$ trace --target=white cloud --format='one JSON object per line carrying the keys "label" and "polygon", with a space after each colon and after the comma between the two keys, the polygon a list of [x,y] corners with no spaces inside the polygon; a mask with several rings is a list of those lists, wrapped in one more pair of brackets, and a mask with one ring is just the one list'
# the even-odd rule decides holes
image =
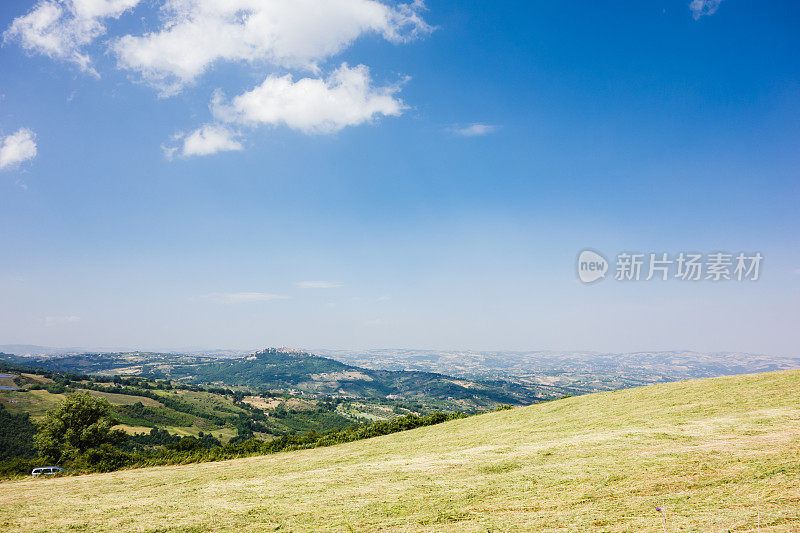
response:
{"label": "white cloud", "polygon": [[[361,65],[350,68],[345,62],[326,76],[320,73],[325,63],[364,35],[377,35],[393,43],[405,42],[433,31],[420,15],[425,9],[423,1],[371,0],[151,0],[160,9],[161,19],[153,31],[138,35],[121,35],[107,40],[108,52],[116,57],[118,67],[138,74],[142,80],[159,89],[162,96],[178,93],[220,62],[235,62],[269,73],[262,84],[227,101],[218,92],[212,101],[213,121],[192,132],[179,134],[161,148],[168,159],[243,149],[239,130],[250,127],[283,125],[308,134],[331,134],[347,127],[371,122],[383,116],[399,116],[405,104],[396,96],[400,84],[374,86],[368,67]],[[15,19],[4,34],[4,40],[17,42],[26,50],[79,65],[82,70],[98,75],[92,64],[93,44],[107,32],[106,24],[145,3],[141,0],[39,0],[28,13]],[[300,79],[297,70],[311,73]]]}
{"label": "white cloud", "polygon": [[4,35],[4,40],[17,40],[24,49],[54,58],[74,62],[83,70],[98,75],[91,65],[91,59],[85,49],[90,43],[107,32],[103,20],[109,18],[118,18],[126,11],[135,7],[141,0],[43,0],[38,3],[32,11],[15,19]]}
{"label": "white cloud", "polygon": [[172,146],[166,145],[162,146],[165,156],[171,160],[178,151],[184,157],[207,155],[225,151],[238,151],[243,149],[241,143],[236,139],[237,135],[225,127],[218,124],[207,124],[188,134],[178,134],[172,138],[173,142],[181,142],[180,146]]}
{"label": "white cloud", "polygon": [[45,322],[46,326],[52,326],[62,324],[77,323],[82,319],[78,316],[71,315],[69,316],[57,316],[55,317],[51,316],[45,318]]}
{"label": "white cloud", "polygon": [[219,121],[251,126],[266,125],[284,125],[308,134],[325,134],[334,133],[348,126],[353,126],[372,121],[380,115],[389,116],[399,116],[404,108],[402,101],[393,96],[399,89],[395,86],[373,87],[368,67],[361,65],[350,68],[345,62],[326,79],[304,78],[294,81],[292,75],[268,76],[263,83],[252,90],[235,97],[230,104],[225,104],[221,95],[217,94],[212,104],[214,115]]}
{"label": "white cloud", "polygon": [[343,286],[342,282],[319,281],[302,281],[294,284],[303,289],[324,289],[337,288]]}
{"label": "white cloud", "polygon": [[375,0],[214,0],[166,0],[162,7],[163,26],[158,30],[141,36],[126,35],[116,40],[111,47],[121,68],[136,72],[165,95],[173,94],[194,81],[218,61],[237,61],[251,63],[266,63],[277,67],[298,68],[316,71],[320,62],[339,53],[363,34],[376,33],[393,42],[401,42],[432,30],[418,14],[425,8],[421,0],[393,7]]}
{"label": "white cloud", "polygon": [[234,304],[239,303],[261,302],[275,300],[288,299],[289,297],[280,295],[258,292],[240,292],[236,293],[214,293],[203,295],[199,298],[218,303]]}
{"label": "white cloud", "polygon": [[478,123],[474,123],[465,127],[456,127],[451,129],[452,133],[457,135],[470,137],[475,136],[481,136],[490,134],[496,131],[498,127],[493,125]]}
{"label": "white cloud", "polygon": [[4,138],[0,138],[0,170],[8,168],[20,163],[34,158],[37,154],[37,146],[35,140],[36,136],[32,130],[25,128],[20,128],[17,132]]}
{"label": "white cloud", "polygon": [[689,7],[693,14],[693,17],[697,20],[705,15],[710,15],[716,12],[722,0],[692,0]]}

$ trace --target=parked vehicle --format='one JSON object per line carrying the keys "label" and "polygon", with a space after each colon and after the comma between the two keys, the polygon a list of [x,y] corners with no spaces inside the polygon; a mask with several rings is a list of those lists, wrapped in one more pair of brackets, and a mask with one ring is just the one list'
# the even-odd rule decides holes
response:
{"label": "parked vehicle", "polygon": [[55,475],[69,472],[61,467],[55,466],[47,466],[45,467],[40,467],[34,468],[31,472],[31,476],[50,475]]}

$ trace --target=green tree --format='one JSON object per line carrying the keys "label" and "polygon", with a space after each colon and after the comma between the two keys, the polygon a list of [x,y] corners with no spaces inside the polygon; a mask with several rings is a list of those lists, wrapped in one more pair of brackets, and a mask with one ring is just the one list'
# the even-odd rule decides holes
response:
{"label": "green tree", "polygon": [[38,432],[34,440],[35,445],[41,457],[53,463],[73,461],[89,450],[98,449],[105,444],[113,446],[120,444],[126,439],[126,434],[119,430],[111,430],[116,421],[111,417],[111,405],[106,399],[94,397],[87,392],[70,395],[54,409],[47,412],[45,417],[38,425]]}
{"label": "green tree", "polygon": [[32,443],[36,430],[27,413],[19,414],[12,414],[8,412],[2,404],[0,404],[0,460],[17,457],[22,458],[32,458],[36,456]]}

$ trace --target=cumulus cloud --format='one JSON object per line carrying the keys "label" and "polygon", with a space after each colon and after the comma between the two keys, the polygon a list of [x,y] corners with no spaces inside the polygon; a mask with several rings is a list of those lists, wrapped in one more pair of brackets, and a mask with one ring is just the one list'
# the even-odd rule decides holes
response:
{"label": "cumulus cloud", "polygon": [[18,131],[4,138],[0,138],[0,170],[12,167],[20,163],[34,158],[37,154],[37,147],[34,132],[26,128],[20,128]]}
{"label": "cumulus cloud", "polygon": [[696,21],[704,15],[710,15],[716,12],[722,0],[692,0],[689,7]]}
{"label": "cumulus cloud", "polygon": [[374,33],[396,43],[407,40],[431,30],[418,13],[424,8],[421,0],[393,7],[375,0],[238,0],[167,0],[162,7],[163,26],[159,30],[140,36],[126,35],[116,40],[111,47],[120,67],[140,74],[144,80],[161,90],[164,95],[174,94],[194,81],[218,61],[235,61],[251,63],[266,63],[278,67],[299,68],[317,72],[319,62],[339,53],[363,34]]}
{"label": "cumulus cloud", "polygon": [[188,134],[178,134],[173,137],[173,142],[177,144],[161,146],[168,159],[172,159],[177,153],[185,157],[201,155],[208,155],[225,151],[238,151],[244,148],[237,139],[237,134],[225,127],[218,124],[207,124]]}
{"label": "cumulus cloud", "polygon": [[364,64],[350,68],[345,62],[327,78],[304,78],[294,81],[292,75],[268,76],[263,83],[252,90],[235,97],[230,103],[225,103],[223,95],[217,94],[212,104],[213,114],[218,121],[249,126],[270,125],[284,125],[308,134],[328,134],[337,132],[345,127],[357,125],[374,120],[378,116],[399,116],[404,108],[402,101],[396,98],[397,86],[374,87],[368,69]]}
{"label": "cumulus cloud", "polygon": [[474,136],[481,136],[490,134],[496,131],[499,127],[492,125],[479,123],[475,123],[465,127],[455,127],[451,129],[452,133],[461,136],[473,137]]}
{"label": "cumulus cloud", "polygon": [[303,289],[325,289],[336,288],[344,285],[340,282],[318,281],[303,281],[295,283],[295,285]]}
{"label": "cumulus cloud", "polygon": [[110,18],[117,18],[130,9],[134,8],[141,0],[42,0],[30,12],[15,19],[4,35],[4,40],[17,40],[24,49],[53,58],[70,61],[76,64],[83,70],[98,75],[91,65],[91,59],[85,49],[90,43],[107,32],[103,20]]}
{"label": "cumulus cloud", "polygon": [[345,62],[327,78],[303,78],[295,81],[292,75],[268,76],[262,84],[226,102],[224,95],[217,91],[210,106],[217,123],[205,125],[188,135],[180,134],[173,137],[173,144],[162,147],[166,156],[171,159],[177,154],[184,156],[208,155],[222,151],[241,150],[242,146],[237,137],[225,124],[240,127],[278,126],[283,125],[307,134],[333,134],[348,126],[354,126],[373,121],[380,116],[399,116],[405,107],[395,94],[399,89],[396,85],[374,87],[368,67],[361,65],[351,68]]}
{"label": "cumulus cloud", "polygon": [[260,292],[239,292],[235,293],[212,293],[200,296],[201,299],[211,301],[217,303],[234,304],[241,303],[262,302],[266,301],[287,299],[290,297],[279,295]]}
{"label": "cumulus cloud", "polygon": [[[108,50],[116,59],[117,67],[133,73],[160,91],[161,96],[175,95],[218,63],[231,62],[269,73],[261,84],[228,100],[218,91],[211,103],[214,120],[189,133],[179,134],[161,148],[169,159],[242,150],[241,131],[260,126],[284,126],[309,134],[332,134],[346,127],[375,121],[382,116],[399,116],[405,107],[397,95],[400,84],[375,85],[366,65],[329,67],[325,63],[364,35],[376,35],[394,43],[406,42],[433,31],[420,14],[426,9],[422,0],[399,1],[368,0],[152,0],[162,15],[154,30],[140,35],[122,35],[108,39]],[[97,39],[107,33],[106,23],[145,3],[141,0],[39,0],[28,13],[15,19],[4,35],[4,40],[17,42],[25,49],[79,65],[81,69],[96,75],[90,54]]]}

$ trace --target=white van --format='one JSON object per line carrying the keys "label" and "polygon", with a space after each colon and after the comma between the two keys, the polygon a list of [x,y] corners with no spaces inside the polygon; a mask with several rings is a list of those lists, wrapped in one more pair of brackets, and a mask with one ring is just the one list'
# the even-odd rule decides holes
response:
{"label": "white van", "polygon": [[47,466],[45,467],[40,467],[34,468],[31,472],[31,476],[50,475],[54,475],[64,473],[68,471],[58,466]]}

